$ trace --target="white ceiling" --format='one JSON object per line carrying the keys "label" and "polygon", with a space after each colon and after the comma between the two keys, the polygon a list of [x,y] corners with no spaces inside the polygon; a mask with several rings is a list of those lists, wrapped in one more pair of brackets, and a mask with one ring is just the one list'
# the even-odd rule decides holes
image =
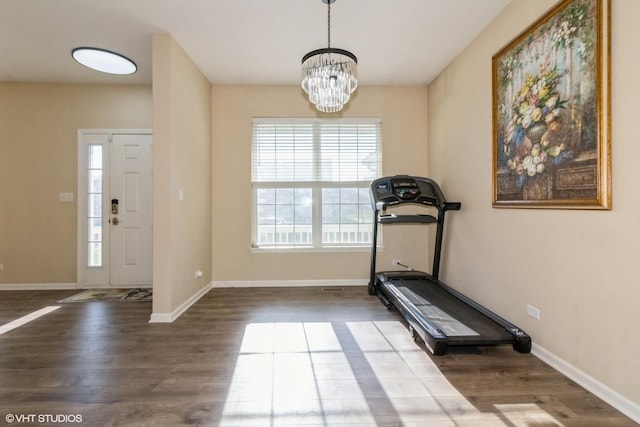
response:
{"label": "white ceiling", "polygon": [[[327,5],[320,0],[0,0],[0,81],[150,84],[151,80],[151,37],[156,32],[170,32],[213,84],[299,84],[301,56],[312,50],[327,46]],[[427,84],[488,25],[510,0],[338,0],[331,6],[331,46],[352,51],[359,60],[359,84],[364,85],[402,85]],[[129,76],[109,76],[86,68],[74,62],[70,55],[72,49],[80,46],[92,46],[114,51],[129,57],[138,64],[138,72]]]}

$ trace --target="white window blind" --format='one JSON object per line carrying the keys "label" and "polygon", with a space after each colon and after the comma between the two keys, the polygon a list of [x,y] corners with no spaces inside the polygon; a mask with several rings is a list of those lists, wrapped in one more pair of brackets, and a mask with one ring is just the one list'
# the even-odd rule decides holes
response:
{"label": "white window blind", "polygon": [[309,120],[253,119],[252,175],[254,200],[253,246],[262,248],[367,246],[371,244],[372,215],[368,191],[370,181],[379,176],[381,171],[380,120],[374,119],[344,120]]}

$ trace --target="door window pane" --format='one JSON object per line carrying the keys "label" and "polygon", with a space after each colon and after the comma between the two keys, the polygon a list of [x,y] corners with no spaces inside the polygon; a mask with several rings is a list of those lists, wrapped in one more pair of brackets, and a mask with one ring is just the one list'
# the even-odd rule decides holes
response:
{"label": "door window pane", "polygon": [[87,219],[88,223],[87,232],[87,267],[101,267],[103,264],[102,256],[103,240],[103,231],[102,216],[103,208],[102,204],[103,196],[103,184],[102,145],[88,145],[88,152],[89,159],[87,169]]}

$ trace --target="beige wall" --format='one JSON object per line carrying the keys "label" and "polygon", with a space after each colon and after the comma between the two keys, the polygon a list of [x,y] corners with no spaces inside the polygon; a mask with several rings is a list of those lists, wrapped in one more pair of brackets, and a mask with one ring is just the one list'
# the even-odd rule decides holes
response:
{"label": "beige wall", "polygon": [[[214,201],[213,224],[213,281],[329,280],[348,279],[368,279],[370,253],[366,251],[358,252],[287,253],[251,253],[251,137],[252,117],[320,117],[306,99],[302,90],[296,86],[213,86],[213,181]],[[382,119],[383,174],[427,174],[426,123],[426,87],[360,87],[341,115],[343,117],[373,117]],[[384,233],[385,249],[380,255],[378,266],[389,269],[391,257],[400,259],[415,267],[424,268],[428,255],[425,230],[400,226]]]}
{"label": "beige wall", "polygon": [[[153,278],[154,288],[153,315],[170,316],[184,303],[211,282],[211,85],[175,40],[168,34],[153,34],[153,62],[154,194],[154,263]],[[195,277],[197,269],[204,273],[199,279]]]}
{"label": "beige wall", "polygon": [[[77,188],[77,129],[84,128],[150,129],[152,125],[151,88],[147,86],[0,83],[0,207],[0,263],[5,266],[0,272],[0,284],[51,284],[76,282]],[[74,193],[74,203],[59,203],[58,198],[60,192]]]}
{"label": "beige wall", "polygon": [[[640,405],[640,343],[637,330],[640,295],[640,231],[638,186],[640,173],[637,163],[640,153],[635,126],[640,85],[637,74],[640,61],[636,53],[640,32],[637,21],[640,16],[640,1],[612,0],[612,104],[613,210],[607,211],[492,209],[491,204],[492,191],[491,56],[557,1],[555,0],[513,0],[493,23],[429,86],[429,138],[430,172],[449,196],[463,202],[463,210],[451,216],[443,273],[444,280],[528,331],[536,344],[556,355],[636,403]],[[526,303],[541,309],[541,320],[534,320],[526,315]]]}

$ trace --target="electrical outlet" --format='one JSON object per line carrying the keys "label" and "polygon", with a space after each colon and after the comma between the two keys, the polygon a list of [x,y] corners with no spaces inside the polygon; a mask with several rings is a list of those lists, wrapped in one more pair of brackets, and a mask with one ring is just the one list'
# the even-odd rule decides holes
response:
{"label": "electrical outlet", "polygon": [[391,263],[393,267],[394,266],[399,266],[401,263],[401,261],[397,259],[392,259]]}
{"label": "electrical outlet", "polygon": [[203,272],[200,270],[196,270],[195,274],[195,278],[201,278],[203,276]]}
{"label": "electrical outlet", "polygon": [[535,307],[528,304],[527,303],[526,309],[527,307],[527,314],[531,317],[537,320],[540,320],[540,316],[541,314],[539,309]]}

